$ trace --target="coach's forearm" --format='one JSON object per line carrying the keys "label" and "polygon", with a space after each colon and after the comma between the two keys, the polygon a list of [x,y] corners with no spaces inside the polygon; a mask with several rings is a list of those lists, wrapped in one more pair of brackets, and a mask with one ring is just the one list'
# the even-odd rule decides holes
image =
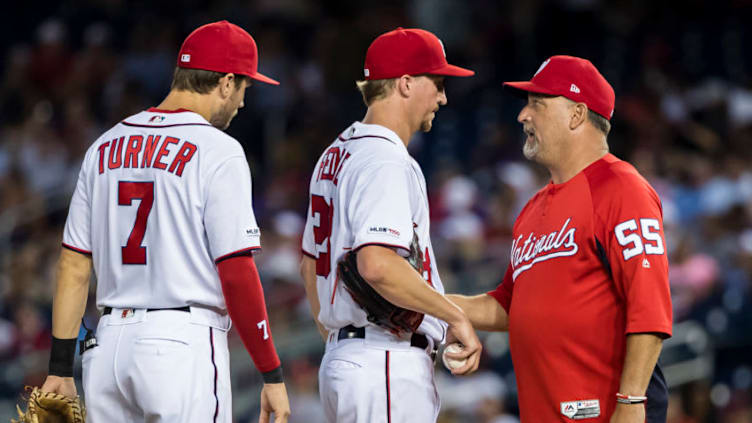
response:
{"label": "coach's forearm", "polygon": [[430,287],[417,271],[403,258],[389,248],[378,246],[365,246],[357,252],[357,264],[359,273],[376,291],[386,299],[397,306],[431,315],[452,324],[468,319],[459,307],[450,301],[446,297]]}
{"label": "coach's forearm", "polygon": [[476,330],[491,331],[508,331],[508,315],[502,306],[494,298],[489,295],[484,293],[476,296],[467,296],[456,294],[449,294],[445,296],[459,306],[465,313]]}
{"label": "coach's forearm", "polygon": [[658,336],[649,333],[627,334],[626,347],[626,353],[623,370],[621,376],[619,392],[626,395],[641,396],[645,395],[649,381],[656,365],[662,346],[662,339]]}
{"label": "coach's forearm", "polygon": [[53,299],[52,322],[52,334],[55,338],[64,339],[76,338],[79,332],[80,322],[85,310],[88,295],[92,263],[92,257],[63,248],[56,268],[56,287]]}
{"label": "coach's forearm", "polygon": [[317,326],[319,332],[325,340],[328,334],[326,328],[319,322],[318,317],[320,310],[320,306],[317,289],[316,262],[313,258],[304,255],[301,261],[300,268],[300,273],[303,280],[307,299],[310,305],[313,319]]}

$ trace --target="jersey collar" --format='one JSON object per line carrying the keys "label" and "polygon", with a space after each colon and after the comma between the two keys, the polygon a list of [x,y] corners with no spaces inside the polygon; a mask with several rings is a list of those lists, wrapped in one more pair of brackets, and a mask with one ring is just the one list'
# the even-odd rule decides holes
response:
{"label": "jersey collar", "polygon": [[129,126],[154,127],[165,127],[189,125],[197,125],[212,126],[207,120],[199,114],[189,110],[184,109],[172,110],[167,111],[154,108],[150,108],[127,118],[120,123]]}
{"label": "jersey collar", "polygon": [[366,124],[356,121],[346,130],[340,135],[340,139],[343,140],[355,139],[368,137],[379,138],[383,139],[405,154],[409,155],[407,148],[398,135],[393,131],[381,125],[375,124]]}
{"label": "jersey collar", "polygon": [[183,108],[174,109],[174,110],[159,109],[155,107],[151,107],[146,111],[148,112],[159,113],[163,114],[176,113],[188,112],[192,112],[191,110]]}

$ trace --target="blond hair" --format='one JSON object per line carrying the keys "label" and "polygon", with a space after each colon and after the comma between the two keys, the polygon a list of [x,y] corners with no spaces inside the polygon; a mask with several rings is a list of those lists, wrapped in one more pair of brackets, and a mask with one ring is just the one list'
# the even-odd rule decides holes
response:
{"label": "blond hair", "polygon": [[396,85],[395,83],[395,79],[381,79],[379,80],[362,80],[356,81],[356,85],[362,96],[366,106],[370,106],[376,101],[384,98],[389,95]]}

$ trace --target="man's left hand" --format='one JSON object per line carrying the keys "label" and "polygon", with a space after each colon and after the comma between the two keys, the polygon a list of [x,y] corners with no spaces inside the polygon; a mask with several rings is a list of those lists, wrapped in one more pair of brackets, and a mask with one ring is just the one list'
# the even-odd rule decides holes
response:
{"label": "man's left hand", "polygon": [[644,404],[625,404],[617,403],[615,410],[610,420],[610,423],[644,423],[646,418],[645,408]]}

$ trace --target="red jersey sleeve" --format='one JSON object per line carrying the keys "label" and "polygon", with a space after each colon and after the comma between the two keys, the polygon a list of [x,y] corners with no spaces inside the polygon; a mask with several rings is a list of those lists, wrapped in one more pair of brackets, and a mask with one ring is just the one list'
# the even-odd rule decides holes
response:
{"label": "red jersey sleeve", "polygon": [[512,267],[508,266],[502,282],[498,285],[496,289],[486,293],[496,299],[509,315],[510,311],[513,288]]}
{"label": "red jersey sleeve", "polygon": [[658,332],[671,337],[672,329],[672,310],[668,277],[668,262],[663,228],[662,211],[658,196],[648,183],[630,166],[623,162],[628,168],[617,169],[602,181],[592,181],[595,233],[601,252],[607,259],[616,289],[626,305],[626,333]]}

